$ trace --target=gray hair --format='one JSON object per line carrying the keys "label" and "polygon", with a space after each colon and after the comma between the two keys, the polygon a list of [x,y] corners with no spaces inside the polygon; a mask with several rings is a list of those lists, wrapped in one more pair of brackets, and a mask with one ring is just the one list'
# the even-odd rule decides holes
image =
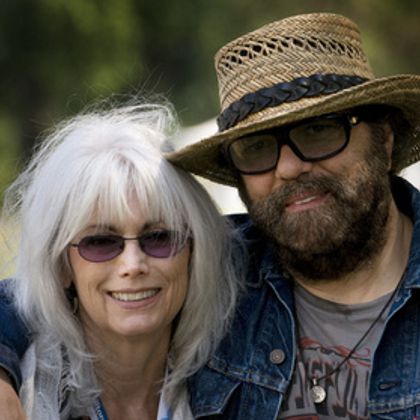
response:
{"label": "gray hair", "polygon": [[170,106],[148,104],[116,108],[110,111],[101,110],[80,115],[60,125],[40,145],[26,169],[8,190],[5,199],[6,215],[16,214],[21,227],[20,247],[17,260],[15,297],[19,311],[34,334],[40,369],[53,371],[51,352],[65,356],[69,366],[61,384],[63,390],[71,390],[66,407],[60,410],[78,410],[90,405],[99,392],[94,379],[92,357],[87,350],[78,318],[73,315],[63,287],[63,280],[71,276],[66,251],[71,239],[84,228],[92,215],[104,220],[111,217],[123,220],[130,216],[129,195],[134,192],[139,199],[143,213],[164,222],[167,227],[175,231],[187,230],[193,241],[190,269],[189,289],[183,308],[178,316],[170,347],[171,371],[164,386],[169,395],[176,396],[186,378],[195,372],[204,364],[220,341],[229,326],[240,289],[239,268],[242,264],[242,249],[235,237],[234,231],[220,214],[206,191],[191,175],[167,162],[162,151],[165,147],[168,132],[177,125]]}

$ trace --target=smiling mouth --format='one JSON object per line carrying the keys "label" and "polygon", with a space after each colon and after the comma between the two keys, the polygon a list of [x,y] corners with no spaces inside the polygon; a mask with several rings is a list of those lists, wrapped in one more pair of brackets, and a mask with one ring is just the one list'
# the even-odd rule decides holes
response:
{"label": "smiling mouth", "polygon": [[110,293],[111,297],[119,301],[128,302],[141,301],[149,298],[155,296],[158,292],[159,294],[160,289],[152,289],[154,290],[150,290],[144,291],[131,293],[125,292],[112,292]]}
{"label": "smiling mouth", "polygon": [[291,197],[287,200],[286,205],[286,207],[303,205],[311,202],[316,200],[320,198],[320,194],[314,193],[316,194],[307,194],[295,197]]}
{"label": "smiling mouth", "polygon": [[318,198],[320,196],[310,196],[300,200],[297,200],[290,204],[294,204],[299,205],[308,203]]}
{"label": "smiling mouth", "polygon": [[315,192],[311,193],[309,192],[306,194],[302,194],[299,196],[291,197],[286,201],[285,205],[285,209],[289,212],[293,213],[302,211],[306,211],[316,209],[323,205],[328,198],[330,194],[321,192]]}

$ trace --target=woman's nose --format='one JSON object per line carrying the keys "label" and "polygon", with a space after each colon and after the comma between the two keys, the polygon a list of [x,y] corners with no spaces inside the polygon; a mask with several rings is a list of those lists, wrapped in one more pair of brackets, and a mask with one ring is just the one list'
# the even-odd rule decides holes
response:
{"label": "woman's nose", "polygon": [[149,264],[148,257],[143,251],[140,247],[138,240],[126,240],[125,243],[123,252],[118,256],[118,259],[120,274],[125,277],[130,276],[143,275],[149,273]]}

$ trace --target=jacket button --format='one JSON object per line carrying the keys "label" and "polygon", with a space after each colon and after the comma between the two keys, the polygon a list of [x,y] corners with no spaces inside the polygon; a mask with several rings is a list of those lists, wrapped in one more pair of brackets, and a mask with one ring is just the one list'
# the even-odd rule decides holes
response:
{"label": "jacket button", "polygon": [[285,354],[283,350],[279,349],[275,349],[270,352],[270,362],[274,364],[282,364],[285,359]]}

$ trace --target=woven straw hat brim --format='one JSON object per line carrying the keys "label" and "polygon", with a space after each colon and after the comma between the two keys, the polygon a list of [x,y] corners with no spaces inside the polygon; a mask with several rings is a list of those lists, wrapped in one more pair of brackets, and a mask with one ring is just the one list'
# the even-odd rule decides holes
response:
{"label": "woven straw hat brim", "polygon": [[420,159],[420,139],[418,135],[420,128],[420,76],[412,75],[398,75],[394,76],[375,79],[330,95],[301,99],[295,102],[284,103],[276,107],[268,108],[251,115],[231,128],[167,155],[168,160],[174,164],[188,171],[216,182],[232,186],[237,186],[237,178],[236,174],[226,161],[221,152],[221,146],[223,142],[237,138],[253,132],[287,124],[328,113],[340,111],[362,105],[381,104],[393,106],[400,109],[411,126],[411,132],[404,138],[395,140],[403,143],[395,146],[404,152],[399,154],[399,160],[393,160],[393,171],[397,172]]}

